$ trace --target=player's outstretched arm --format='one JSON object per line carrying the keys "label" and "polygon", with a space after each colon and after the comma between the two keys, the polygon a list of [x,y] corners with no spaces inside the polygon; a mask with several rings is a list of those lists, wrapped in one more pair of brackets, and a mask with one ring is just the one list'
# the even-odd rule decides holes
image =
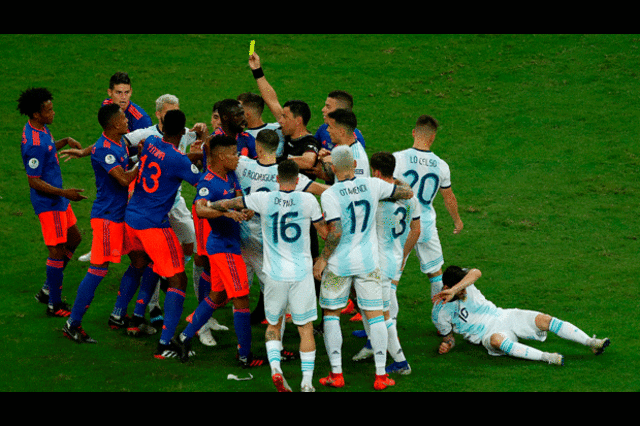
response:
{"label": "player's outstretched arm", "polygon": [[88,198],[80,193],[84,191],[84,189],[71,188],[63,189],[55,187],[44,181],[40,178],[36,177],[28,177],[29,186],[37,191],[51,195],[60,196],[64,197],[72,201],[79,201]]}
{"label": "player's outstretched arm", "polygon": [[454,222],[454,234],[458,234],[463,230],[464,225],[459,215],[458,209],[458,205],[457,200],[451,188],[441,188],[440,193],[442,194],[445,206],[447,209]]}
{"label": "player's outstretched arm", "polygon": [[276,120],[279,120],[283,113],[283,109],[279,102],[275,91],[264,75],[261,65],[260,58],[257,53],[254,52],[249,58],[249,64],[259,89],[260,94]]}

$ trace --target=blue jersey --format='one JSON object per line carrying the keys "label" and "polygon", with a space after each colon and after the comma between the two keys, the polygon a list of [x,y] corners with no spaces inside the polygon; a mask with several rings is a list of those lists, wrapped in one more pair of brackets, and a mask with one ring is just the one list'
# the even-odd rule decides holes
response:
{"label": "blue jersey", "polygon": [[[212,255],[218,253],[230,253],[241,255],[240,238],[240,227],[238,222],[226,217],[219,217],[214,219],[208,219],[211,228],[211,232],[207,238],[206,247],[208,254]],[[234,172],[228,172],[225,178],[220,177],[219,175],[207,168],[200,178],[197,187],[197,195],[194,202],[203,199],[213,202],[218,200],[235,198],[240,192],[240,185]]]}
{"label": "blue jersey", "polygon": [[[130,132],[141,129],[149,127],[153,125],[152,121],[148,114],[139,106],[132,102],[128,102],[130,103],[124,111],[125,115],[128,120],[128,127]],[[102,104],[102,106],[113,103],[112,99],[105,99]]]}
{"label": "blue jersey", "polygon": [[[62,188],[63,184],[55,142],[46,124],[43,130],[39,130],[33,127],[28,121],[23,130],[21,146],[21,151],[23,162],[27,176],[40,178],[43,181],[57,188]],[[46,194],[30,187],[30,199],[36,215],[49,211],[66,211],[69,205],[69,200],[61,196]]]}
{"label": "blue jersey", "polygon": [[[328,131],[327,132],[328,125],[325,123],[319,127],[314,136],[317,140],[321,142],[323,148],[330,150],[332,150],[335,145],[332,141]],[[356,128],[354,132],[354,136],[362,146],[365,149],[365,141],[361,132]]]}
{"label": "blue jersey", "polygon": [[123,141],[116,142],[106,137],[103,132],[102,135],[94,145],[91,156],[91,161],[95,176],[97,191],[97,195],[92,207],[91,218],[98,218],[105,219],[116,222],[123,222],[124,218],[128,195],[128,187],[122,185],[108,173],[118,166],[122,167],[125,172],[128,168],[128,162],[129,158],[127,148]]}
{"label": "blue jersey", "polygon": [[170,227],[168,213],[172,208],[178,188],[184,180],[195,186],[198,182],[200,173],[196,166],[192,164],[188,157],[174,146],[155,136],[149,136],[140,155],[140,169],[133,194],[126,208],[125,221],[129,226],[135,229],[166,228]]}

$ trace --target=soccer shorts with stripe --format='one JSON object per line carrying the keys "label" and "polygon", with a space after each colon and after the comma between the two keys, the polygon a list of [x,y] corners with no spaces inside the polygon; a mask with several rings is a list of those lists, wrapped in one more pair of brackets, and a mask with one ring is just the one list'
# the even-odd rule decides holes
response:
{"label": "soccer shorts with stripe", "polygon": [[124,244],[124,235],[125,231],[124,222],[114,222],[106,219],[96,218],[92,218],[91,224],[93,235],[91,249],[91,255],[90,262],[95,265],[100,265],[106,262],[120,263],[123,252]]}
{"label": "soccer shorts with stripe", "polygon": [[67,232],[69,228],[76,224],[77,220],[70,204],[66,211],[51,211],[43,212],[38,215],[42,230],[43,238],[46,246],[55,246],[59,244],[67,242]]}
{"label": "soccer shorts with stripe", "polygon": [[170,228],[153,228],[141,230],[136,230],[125,223],[124,249],[123,254],[127,254],[133,251],[144,251],[150,258],[153,263],[153,271],[159,275],[168,278],[184,271],[184,256],[182,248],[174,231]]}
{"label": "soccer shorts with stripe", "polygon": [[228,299],[231,299],[249,295],[249,287],[246,266],[244,261],[241,255],[230,253],[217,253],[208,256],[211,269],[211,291],[216,292],[226,291]]}

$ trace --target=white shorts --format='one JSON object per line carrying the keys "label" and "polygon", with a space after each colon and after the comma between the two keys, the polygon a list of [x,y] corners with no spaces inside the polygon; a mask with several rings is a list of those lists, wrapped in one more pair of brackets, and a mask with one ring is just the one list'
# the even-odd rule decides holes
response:
{"label": "white shorts", "polygon": [[444,263],[443,254],[441,245],[436,227],[433,226],[430,239],[426,242],[418,242],[415,246],[415,251],[420,263],[420,269],[422,273],[434,273],[440,270]]}
{"label": "white shorts", "polygon": [[172,207],[168,214],[170,224],[178,239],[181,244],[195,244],[196,242],[195,228],[193,218],[191,212],[187,207],[184,198],[181,197],[177,204]]}
{"label": "white shorts", "polygon": [[264,300],[265,316],[270,325],[277,325],[279,320],[287,311],[291,313],[292,320],[295,325],[302,326],[317,319],[317,303],[313,275],[309,274],[303,281],[289,282],[277,281],[273,280],[267,276],[264,282]]}
{"label": "white shorts", "polygon": [[491,336],[494,334],[499,334],[515,342],[518,342],[518,338],[530,340],[545,341],[548,333],[539,329],[535,323],[535,319],[541,312],[517,309],[505,309],[503,315],[495,321],[488,328],[482,340],[482,344],[487,350],[490,355],[497,356],[505,355],[505,353],[492,347],[490,343]]}
{"label": "white shorts", "polygon": [[358,306],[361,310],[370,311],[383,310],[383,299],[380,270],[377,268],[368,274],[341,277],[334,274],[327,268],[323,273],[320,291],[320,303],[321,308],[331,310],[340,310],[347,306],[348,301],[352,284],[356,293]]}

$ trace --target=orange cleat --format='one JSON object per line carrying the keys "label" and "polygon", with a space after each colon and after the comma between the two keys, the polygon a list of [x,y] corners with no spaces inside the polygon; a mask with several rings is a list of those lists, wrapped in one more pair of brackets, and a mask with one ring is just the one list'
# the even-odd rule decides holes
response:
{"label": "orange cleat", "polygon": [[324,386],[338,388],[342,388],[345,384],[343,374],[341,373],[338,374],[330,373],[330,375],[324,378],[319,379],[320,384]]}
{"label": "orange cleat", "polygon": [[378,390],[382,390],[387,388],[388,386],[392,386],[396,385],[394,380],[390,378],[388,374],[384,374],[386,375],[376,375],[376,378],[374,384],[374,389]]}

